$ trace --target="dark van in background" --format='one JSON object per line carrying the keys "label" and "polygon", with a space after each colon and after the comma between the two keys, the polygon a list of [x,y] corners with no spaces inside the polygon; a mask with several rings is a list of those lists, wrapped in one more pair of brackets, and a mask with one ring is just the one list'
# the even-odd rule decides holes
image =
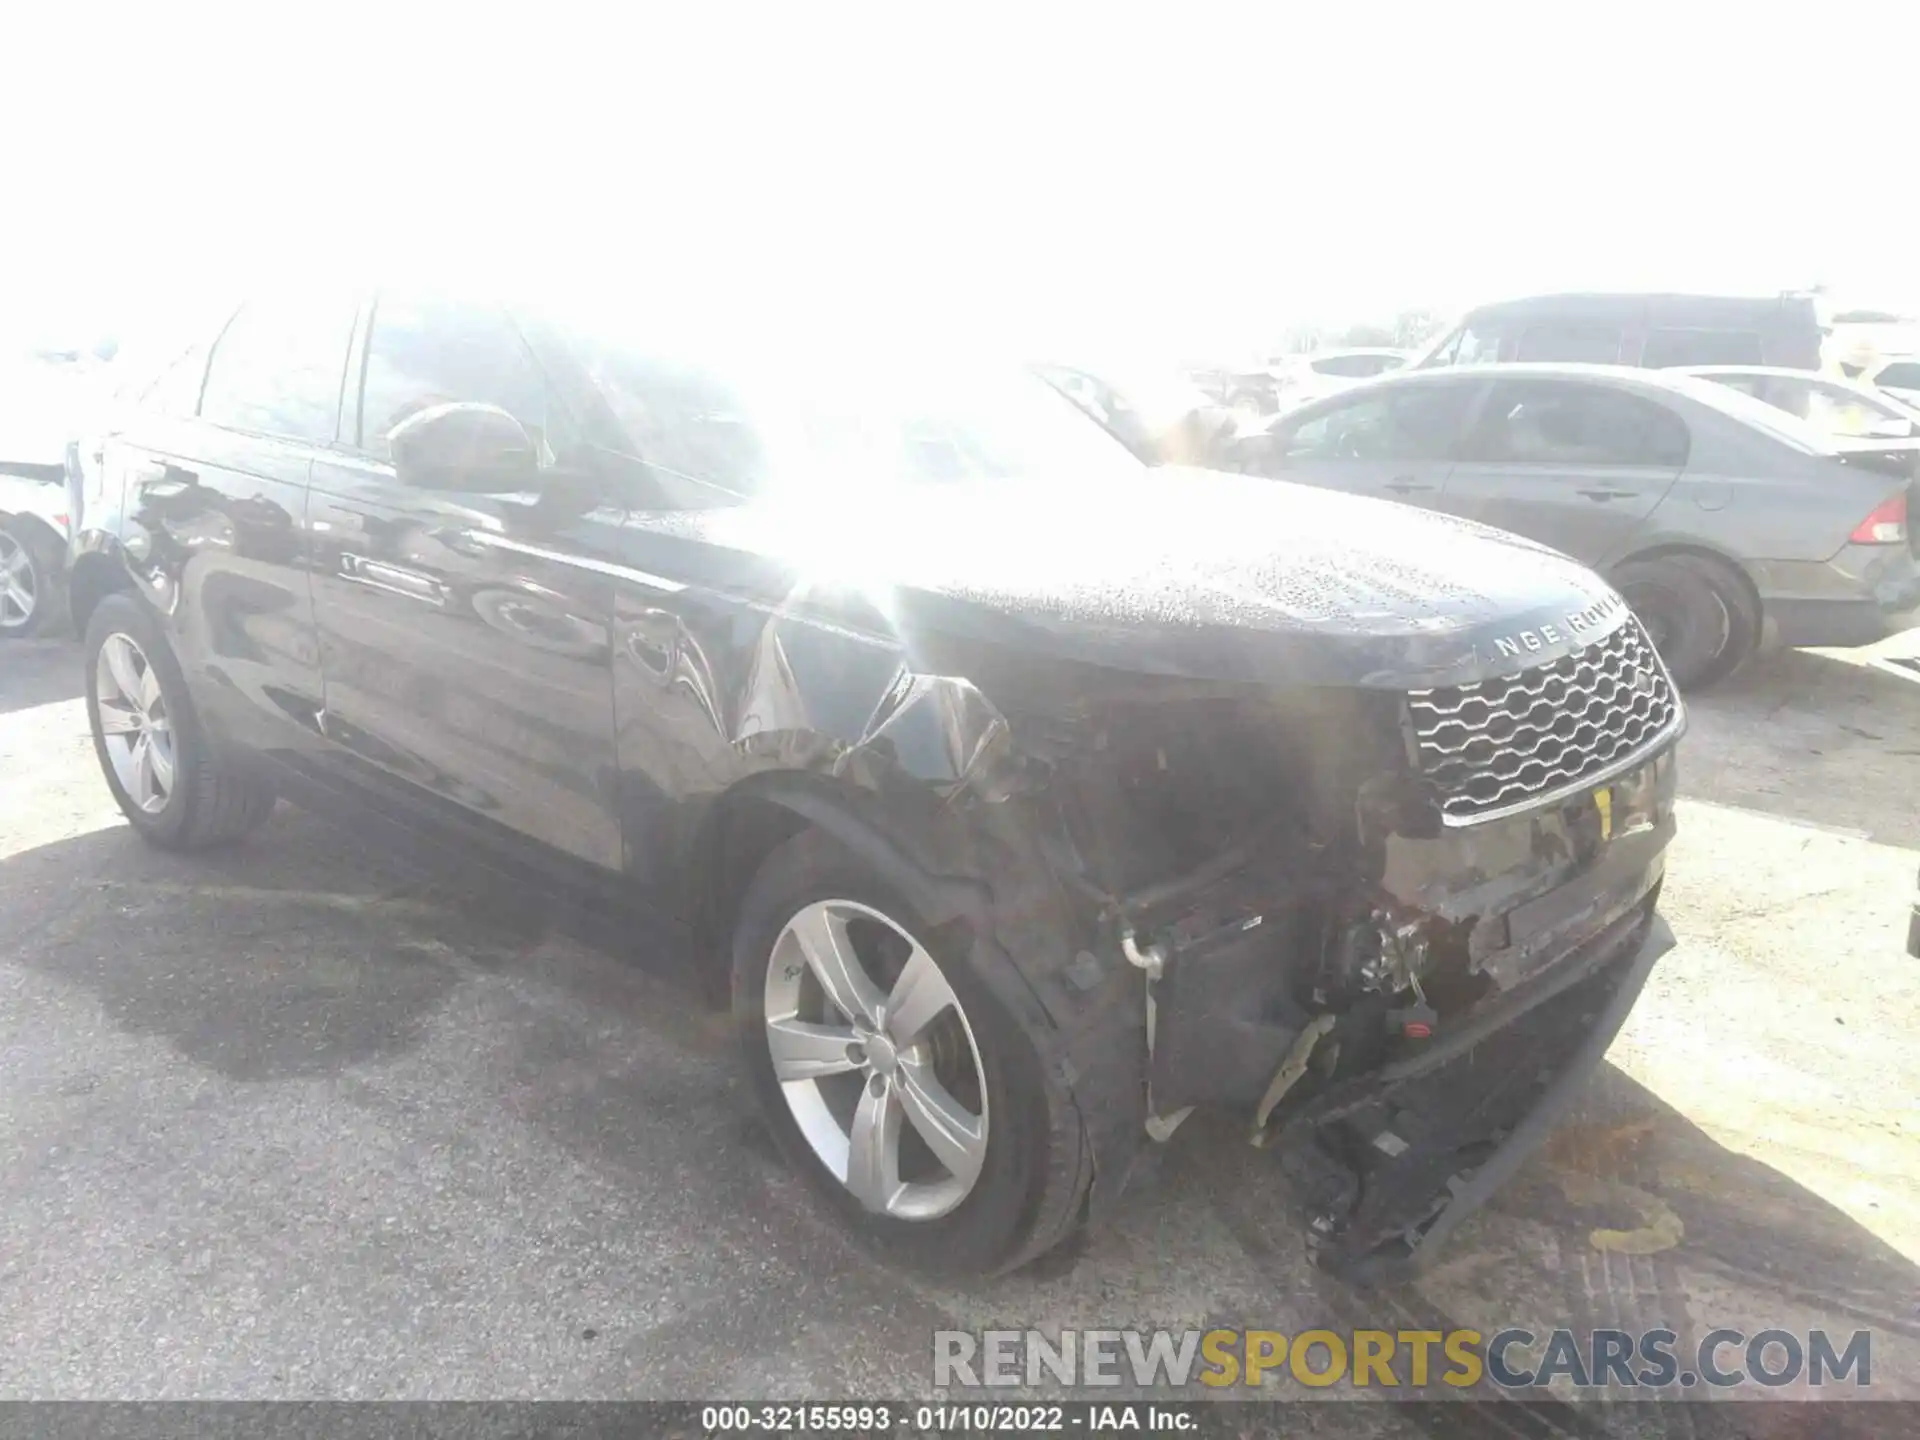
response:
{"label": "dark van in background", "polygon": [[1675,294],[1558,294],[1490,304],[1471,311],[1419,359],[1417,367],[1523,361],[1620,364],[1646,368],[1707,365],[1754,365],[1809,370],[1820,368],[1823,331],[1813,298],[1806,296],[1752,298]]}

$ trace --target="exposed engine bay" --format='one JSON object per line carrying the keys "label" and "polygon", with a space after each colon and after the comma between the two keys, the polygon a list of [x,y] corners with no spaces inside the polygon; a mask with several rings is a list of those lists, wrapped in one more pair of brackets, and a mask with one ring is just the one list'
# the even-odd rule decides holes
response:
{"label": "exposed engine bay", "polygon": [[[1162,1140],[1197,1106],[1225,1107],[1246,1116],[1252,1143],[1282,1150],[1317,1208],[1316,1239],[1331,1264],[1357,1266],[1384,1249],[1410,1254],[1428,1224],[1529,1111],[1585,1035],[1649,930],[1673,824],[1674,740],[1683,721],[1663,673],[1649,660],[1650,679],[1606,701],[1642,699],[1647,722],[1597,765],[1570,749],[1582,722],[1620,723],[1578,694],[1521,697],[1521,744],[1600,773],[1590,782],[1524,766],[1487,818],[1450,816],[1444,770],[1426,764],[1407,695],[1389,690],[1243,687],[1157,677],[1030,674],[997,693],[1023,697],[1008,719],[1023,794],[1050,871],[1075,896],[1103,953],[1123,956],[1145,991],[1147,1133]],[[1506,682],[1422,703],[1476,716]],[[1566,741],[1541,747],[1524,729],[1528,713]],[[1546,793],[1515,806],[1511,791],[1539,779]]]}

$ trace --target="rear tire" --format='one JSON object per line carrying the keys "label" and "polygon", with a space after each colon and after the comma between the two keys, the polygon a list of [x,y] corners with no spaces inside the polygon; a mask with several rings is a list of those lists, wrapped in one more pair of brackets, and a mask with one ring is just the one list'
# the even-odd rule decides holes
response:
{"label": "rear tire", "polygon": [[195,714],[182,672],[156,619],[140,601],[125,593],[104,598],[91,615],[85,641],[88,715],[97,755],[110,792],[136,832],[160,848],[194,851],[232,844],[265,823],[276,803],[272,789],[217,747]]}
{"label": "rear tire", "polygon": [[[822,832],[810,829],[775,848],[756,874],[743,899],[733,939],[732,1008],[744,1063],[761,1113],[789,1162],[850,1234],[889,1262],[932,1275],[981,1278],[1024,1264],[1073,1233],[1091,1175],[1075,1101],[1049,1075],[1034,1019],[1019,1016],[984,972],[999,962],[958,921],[937,927],[867,865]],[[838,916],[828,950],[842,942],[872,988],[858,990],[879,1020],[857,1018],[832,1002],[814,924]],[[910,1091],[908,1071],[937,1079],[962,1145],[927,1143],[929,1108]],[[859,1184],[857,1157],[872,1152],[854,1134],[877,1135],[872,1116],[893,1113],[895,1168]],[[940,1007],[923,1031],[911,1030],[905,996],[929,992],[898,984],[909,967],[922,967]],[[832,1033],[804,1075],[783,1034],[782,1070],[775,1074],[775,1029],[799,1025],[811,1039]],[[977,1159],[962,1150],[977,1135]]]}
{"label": "rear tire", "polygon": [[69,629],[67,595],[64,580],[64,546],[57,533],[29,516],[0,519],[0,639],[25,638],[65,633]]}
{"label": "rear tire", "polygon": [[1704,690],[1729,676],[1757,647],[1760,630],[1759,610],[1742,579],[1724,564],[1704,556],[1681,554],[1625,563],[1613,571],[1613,583],[1635,611],[1678,687],[1693,691]]}

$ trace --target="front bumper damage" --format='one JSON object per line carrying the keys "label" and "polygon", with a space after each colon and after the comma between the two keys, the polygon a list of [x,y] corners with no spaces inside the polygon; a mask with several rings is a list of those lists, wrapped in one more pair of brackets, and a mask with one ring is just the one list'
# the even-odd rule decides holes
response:
{"label": "front bumper damage", "polygon": [[[1090,1166],[1085,1216],[1108,1214],[1143,1143],[1166,1138],[1198,1108],[1245,1118],[1249,1140],[1271,1151],[1310,1201],[1316,1258],[1353,1278],[1377,1278],[1422,1260],[1537,1144],[1611,1039],[1670,937],[1653,915],[1674,826],[1675,752],[1685,717],[1675,702],[1655,721],[1633,722],[1668,685],[1656,661],[1606,634],[1568,658],[1442,698],[1433,690],[1266,684],[1120,672],[974,645],[926,661],[968,682],[906,676],[872,712],[860,744],[820,752],[831,777],[871,793],[876,824],[925,875],[964,880],[969,903],[948,907],[1008,959],[1048,1022],[1048,1068],[1074,1096]],[[1476,706],[1512,717],[1512,729],[1486,737],[1520,785],[1480,794],[1453,783],[1428,752],[1451,764],[1446,725]],[[1596,726],[1615,738],[1596,764],[1576,773],[1534,770],[1555,725],[1574,743]],[[1441,719],[1415,717],[1408,693]]]}
{"label": "front bumper damage", "polygon": [[[1420,961],[1395,975],[1385,956],[1336,967],[1366,983],[1338,992],[1325,957],[1339,951],[1348,898],[1299,891],[1303,903],[1249,910],[1233,879],[1217,883],[1212,904],[1186,894],[1187,915],[1153,926],[1153,944],[1123,929],[1123,953],[1147,975],[1149,1135],[1164,1139],[1191,1108],[1213,1105],[1247,1114],[1251,1143],[1271,1150],[1312,1213],[1312,1251],[1320,1265],[1359,1283],[1407,1274],[1513,1173],[1550,1131],[1610,1044],[1673,935],[1654,913],[1674,824],[1671,750],[1585,796],[1476,830],[1397,838],[1370,913],[1419,936]],[[1324,978],[1302,984],[1315,954]]]}
{"label": "front bumper damage", "polygon": [[[1318,1263],[1354,1283],[1371,1284],[1401,1280],[1418,1269],[1456,1228],[1505,1184],[1556,1128],[1619,1032],[1657,963],[1676,944],[1669,926],[1650,910],[1623,918],[1607,936],[1542,978],[1529,1015],[1501,1018],[1509,1033],[1490,1025],[1396,1066],[1349,1096],[1324,1101],[1292,1119],[1276,1141],[1285,1168],[1314,1210],[1312,1245]],[[1342,1163],[1326,1147],[1330,1136],[1362,1149],[1371,1165]],[[1490,1084],[1484,1057],[1474,1053],[1481,1043],[1498,1048],[1501,1075]]]}

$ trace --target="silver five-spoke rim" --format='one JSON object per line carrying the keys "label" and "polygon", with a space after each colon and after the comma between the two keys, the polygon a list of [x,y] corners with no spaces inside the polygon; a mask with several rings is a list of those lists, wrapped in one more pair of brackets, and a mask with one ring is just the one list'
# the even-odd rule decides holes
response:
{"label": "silver five-spoke rim", "polygon": [[0,629],[15,629],[26,625],[33,615],[37,601],[37,578],[30,554],[13,536],[0,531]]}
{"label": "silver five-spoke rim", "polygon": [[986,1080],[974,1034],[955,993],[934,958],[904,927],[870,906],[847,900],[822,900],[793,915],[774,943],[765,986],[766,1034],[774,1072],[798,1127],[820,1161],[869,1211],[917,1221],[943,1216],[963,1201],[977,1181],[988,1146]]}
{"label": "silver five-spoke rim", "polygon": [[96,661],[96,694],[100,727],[107,755],[120,786],[140,810],[153,815],[163,809],[174,788],[176,770],[174,733],[156,672],[138,644],[127,635],[116,633],[105,639]]}

